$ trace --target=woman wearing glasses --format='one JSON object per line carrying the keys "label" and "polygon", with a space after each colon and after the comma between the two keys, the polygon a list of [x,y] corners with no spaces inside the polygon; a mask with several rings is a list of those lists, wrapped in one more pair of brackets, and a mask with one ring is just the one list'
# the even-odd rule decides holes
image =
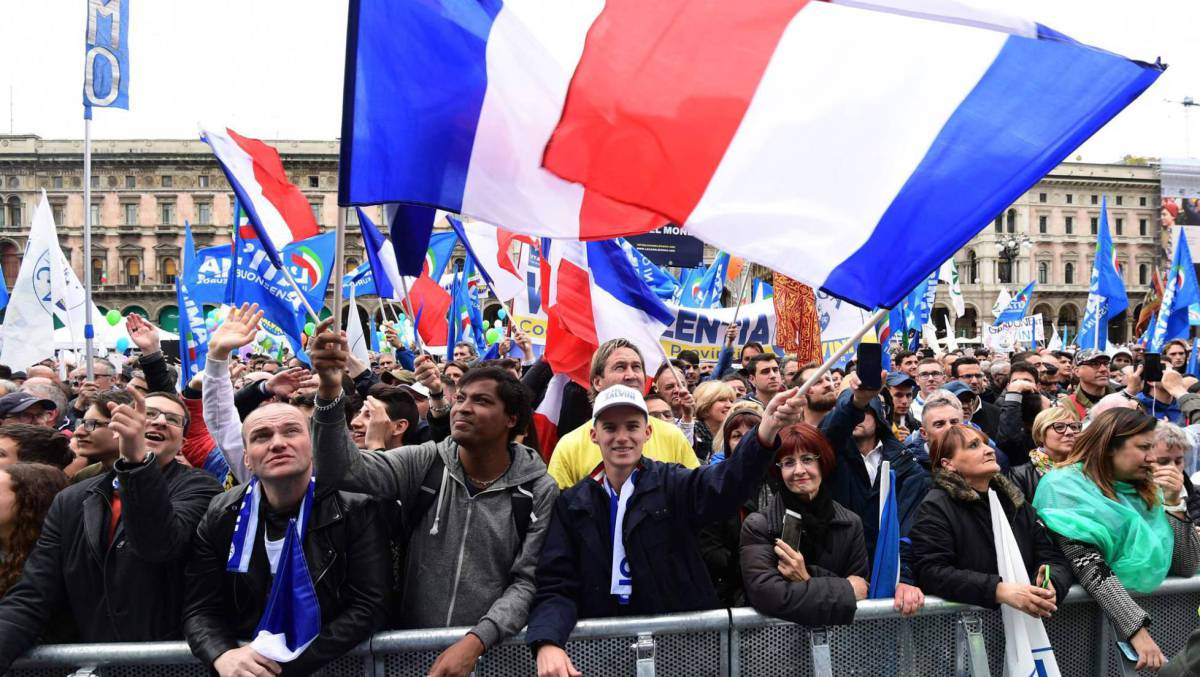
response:
{"label": "woman wearing glasses", "polygon": [[1043,475],[1057,465],[1064,462],[1073,449],[1076,437],[1082,429],[1082,425],[1074,411],[1066,407],[1050,407],[1040,412],[1033,421],[1032,436],[1037,448],[1029,452],[1029,462],[1011,468],[1007,476],[1021,491],[1027,501],[1032,501],[1039,481]]}
{"label": "woman wearing glasses", "polygon": [[[783,486],[778,494],[759,511],[749,516],[742,525],[740,559],[746,598],[761,613],[806,625],[848,624],[853,621],[857,601],[866,598],[868,564],[861,521],[857,515],[833,501],[821,480],[833,471],[835,460],[834,452],[822,434],[812,425],[798,424],[785,429],[780,435],[781,442],[771,474]],[[793,521],[799,517],[799,543],[788,544],[783,541],[785,519]]]}

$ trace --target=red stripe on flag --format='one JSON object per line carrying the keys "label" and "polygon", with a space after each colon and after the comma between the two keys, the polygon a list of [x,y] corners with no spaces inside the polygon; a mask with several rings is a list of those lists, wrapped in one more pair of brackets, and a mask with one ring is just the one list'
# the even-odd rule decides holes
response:
{"label": "red stripe on flag", "polygon": [[[227,127],[226,132],[252,159],[255,180],[259,183],[265,198],[275,206],[292,232],[293,242],[317,235],[319,231],[312,209],[305,195],[294,185],[288,179],[278,152],[273,148],[259,140],[241,136]],[[288,243],[272,243],[279,247]]]}
{"label": "red stripe on flag", "polygon": [[542,459],[545,463],[549,463],[558,441],[557,423],[551,421],[543,414],[536,412],[533,415],[533,422],[537,438],[538,445]]}
{"label": "red stripe on flag", "polygon": [[748,5],[740,0],[609,0],[589,31],[584,51],[567,94],[563,116],[547,147],[543,163],[553,173],[620,201],[650,209],[684,224],[702,196],[738,128],[785,27],[808,0],[794,0]]}
{"label": "red stripe on flag", "polygon": [[419,315],[420,322],[417,328],[424,342],[429,345],[445,345],[448,339],[448,329],[446,318],[452,302],[450,294],[443,289],[426,274],[422,274],[410,287],[410,299],[412,307]]}
{"label": "red stripe on flag", "polygon": [[547,311],[554,313],[560,320],[567,331],[583,340],[595,345],[600,344],[597,337],[591,297],[591,280],[588,271],[569,261],[563,259],[557,267],[557,288],[553,306]]}

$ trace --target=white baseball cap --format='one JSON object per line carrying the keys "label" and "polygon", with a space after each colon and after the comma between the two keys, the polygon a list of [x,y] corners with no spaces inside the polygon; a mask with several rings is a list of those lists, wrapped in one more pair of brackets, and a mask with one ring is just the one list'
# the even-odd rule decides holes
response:
{"label": "white baseball cap", "polygon": [[418,398],[423,399],[429,399],[431,396],[431,392],[425,385],[418,382],[419,383],[407,384],[400,384],[399,387],[407,391]]}
{"label": "white baseball cap", "polygon": [[609,387],[597,394],[593,406],[593,422],[597,419],[604,410],[617,406],[628,406],[636,408],[648,416],[648,408],[641,393],[627,386],[617,384]]}

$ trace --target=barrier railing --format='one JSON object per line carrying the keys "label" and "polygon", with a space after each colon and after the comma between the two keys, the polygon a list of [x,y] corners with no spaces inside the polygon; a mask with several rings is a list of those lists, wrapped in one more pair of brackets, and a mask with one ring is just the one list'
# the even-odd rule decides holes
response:
{"label": "barrier railing", "polygon": [[[901,619],[887,599],[859,602],[854,624],[824,628],[799,626],[742,608],[646,617],[581,620],[565,647],[577,668],[587,677],[666,676],[756,677],[778,675],[960,675],[971,677],[1003,674],[1004,641],[1000,612],[929,598],[920,615]],[[193,657],[184,642],[91,645],[50,645],[37,647],[16,662],[12,674],[21,677],[47,677],[66,674],[101,677],[202,676],[209,672]],[[1100,610],[1082,588],[1074,586],[1047,627],[1062,676],[1131,675],[1132,669],[1120,659],[1111,628]],[[323,674],[334,676],[396,677],[427,674],[438,654],[463,636],[466,627],[380,633],[328,666]],[[1200,576],[1188,579],[1170,578],[1152,594],[1138,597],[1154,620],[1152,635],[1168,657],[1180,650],[1197,624]],[[535,674],[534,664],[521,634],[490,650],[477,664],[476,677],[504,677]]]}

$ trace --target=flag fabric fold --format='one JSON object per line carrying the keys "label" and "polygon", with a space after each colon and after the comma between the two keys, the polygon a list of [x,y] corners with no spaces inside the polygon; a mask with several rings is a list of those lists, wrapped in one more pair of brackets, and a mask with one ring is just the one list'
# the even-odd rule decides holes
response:
{"label": "flag fabric fold", "polygon": [[1192,324],[1200,324],[1200,285],[1198,285],[1194,266],[1186,238],[1179,234],[1177,238],[1170,268],[1168,272],[1160,309],[1152,328],[1147,349],[1148,352],[1160,352],[1167,341],[1178,338],[1187,338]]}
{"label": "flag fabric fold", "polygon": [[939,271],[939,280],[947,283],[949,289],[948,293],[952,308],[954,309],[955,317],[962,317],[965,312],[965,302],[962,294],[958,270],[952,256],[944,261]]}
{"label": "flag fabric fold", "polygon": [[[448,335],[447,326],[443,321],[451,304],[451,296],[430,276],[430,272],[437,264],[431,262],[431,253],[434,240],[426,234],[423,241],[418,233],[424,232],[424,218],[429,217],[428,227],[432,228],[433,210],[411,209],[389,209],[392,238],[390,245],[363,210],[358,209],[359,223],[365,250],[377,294],[382,298],[400,300],[404,299],[402,275],[407,277],[409,297],[422,341],[429,346],[447,346]],[[449,249],[445,249],[442,266],[449,257]],[[422,219],[420,223],[404,220],[410,217]],[[438,241],[439,251],[445,248],[443,239]],[[452,233],[446,233],[450,240],[456,239]]]}
{"label": "flag fabric fold", "polygon": [[354,291],[352,287],[348,307],[349,309],[346,322],[347,341],[352,355],[366,365],[370,364],[369,344],[368,339],[364,332]]}
{"label": "flag fabric fold", "polygon": [[195,301],[190,292],[196,278],[198,265],[190,222],[185,222],[185,237],[181,259],[181,268],[176,278],[176,290],[179,313],[180,363],[181,383],[185,384],[192,377],[204,370],[208,346],[208,331],[203,314],[202,306]]}
{"label": "flag fabric fold", "polygon": [[1006,306],[1000,311],[995,320],[994,325],[998,325],[1004,322],[1018,321],[1024,318],[1029,307],[1033,291],[1036,285],[1036,280],[1029,283],[1023,290],[1009,300]]}
{"label": "flag fabric fold", "polygon": [[890,462],[884,460],[879,468],[880,493],[881,497],[878,534],[873,559],[868,595],[869,599],[894,598],[900,575],[900,532],[897,501],[895,491],[895,474],[890,467]]}
{"label": "flag fabric fold", "polygon": [[1103,197],[1099,219],[1098,236],[1085,311],[1076,339],[1076,345],[1082,348],[1104,349],[1108,343],[1108,323],[1128,308],[1128,298],[1116,256],[1109,228],[1107,212],[1107,196]]}
{"label": "flag fabric fold", "polygon": [[43,195],[32,215],[29,237],[6,312],[3,327],[4,342],[0,352],[0,362],[16,370],[23,370],[45,359],[54,357],[54,315],[63,298],[65,284],[62,262],[64,258],[60,248],[51,208],[43,190]]}

